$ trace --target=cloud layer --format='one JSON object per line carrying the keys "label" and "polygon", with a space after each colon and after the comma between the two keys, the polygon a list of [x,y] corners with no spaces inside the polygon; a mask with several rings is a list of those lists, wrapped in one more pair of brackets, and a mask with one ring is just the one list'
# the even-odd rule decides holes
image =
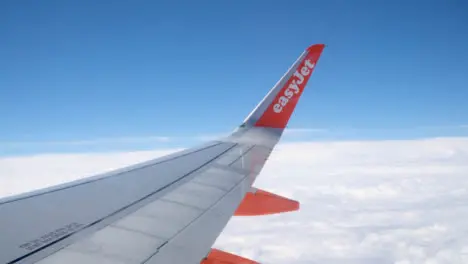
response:
{"label": "cloud layer", "polygon": [[176,151],[177,150],[160,150],[158,151],[145,151],[117,153],[71,154],[47,154],[27,156],[0,158],[0,197],[8,196],[55,185],[86,177],[116,169],[144,161]]}
{"label": "cloud layer", "polygon": [[[154,135],[99,138],[89,139],[75,139],[51,141],[0,141],[0,157],[4,157],[14,155],[30,155],[44,153],[67,153],[112,152],[145,151],[156,149],[178,148],[182,146],[188,146],[203,142],[217,139],[229,135],[230,131],[219,132],[219,133],[171,136],[160,136]],[[371,127],[352,127],[319,128],[305,127],[287,128],[283,135],[282,142],[315,141],[343,141],[367,139],[379,140],[388,139],[389,135],[393,139],[402,139],[428,137],[437,137],[441,135],[456,137],[468,137],[468,125],[449,125],[445,126],[421,126],[385,128]]]}
{"label": "cloud layer", "polygon": [[280,145],[255,185],[301,201],[301,211],[282,215],[250,218],[236,218],[231,221],[217,242],[218,247],[267,263],[449,263],[468,263],[468,139],[464,138],[428,139],[429,140],[320,143],[300,143]]}
{"label": "cloud layer", "polygon": [[[256,186],[301,201],[301,211],[273,216],[233,218],[216,243],[216,247],[266,263],[427,263],[468,263],[468,147],[468,138],[436,138],[435,139],[388,141],[308,142],[281,144],[277,149],[255,184]],[[174,150],[125,153],[46,155],[0,159],[0,197],[10,195],[75,179],[142,161]]]}

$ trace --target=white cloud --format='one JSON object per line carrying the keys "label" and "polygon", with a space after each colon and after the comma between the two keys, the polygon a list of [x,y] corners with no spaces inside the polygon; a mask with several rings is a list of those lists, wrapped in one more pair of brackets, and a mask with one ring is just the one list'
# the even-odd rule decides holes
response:
{"label": "white cloud", "polygon": [[[434,138],[417,140],[385,141],[312,142],[292,143],[279,145],[255,185],[259,187],[301,201],[301,210],[297,212],[271,216],[233,218],[215,245],[219,248],[266,263],[426,263],[468,263],[468,172],[468,138]],[[66,155],[43,155],[0,159],[0,197],[70,180],[145,160],[171,151],[130,153]]]}
{"label": "white cloud", "polygon": [[220,248],[258,260],[262,263],[468,263],[468,225],[466,221],[468,215],[468,138],[441,138],[407,141],[391,141],[300,143],[279,145],[255,185],[301,201],[301,211],[282,215],[248,218],[233,218],[217,242]]}
{"label": "white cloud", "polygon": [[[145,150],[162,147],[168,147],[168,143],[178,143],[183,142],[193,144],[200,141],[206,141],[215,140],[229,135],[230,131],[215,133],[203,133],[196,135],[189,135],[176,137],[160,136],[129,136],[86,139],[75,139],[59,141],[8,141],[0,142],[0,154],[30,153],[51,152],[80,152],[92,149],[92,151],[123,151],[133,149]],[[468,136],[467,131],[468,125],[448,125],[446,126],[420,126],[408,127],[382,128],[374,127],[350,127],[322,128],[304,127],[286,128],[284,132],[283,142],[303,140],[325,140],[329,141],[338,140],[348,140],[354,138],[385,138],[390,132],[394,134],[411,134],[412,137],[445,135],[460,136]]]}
{"label": "white cloud", "polygon": [[45,154],[30,156],[25,156],[0,158],[0,197],[8,196],[28,191],[63,183],[90,176],[151,159],[160,156],[174,152],[175,150],[159,150],[157,151],[145,151],[118,153],[71,154]]}

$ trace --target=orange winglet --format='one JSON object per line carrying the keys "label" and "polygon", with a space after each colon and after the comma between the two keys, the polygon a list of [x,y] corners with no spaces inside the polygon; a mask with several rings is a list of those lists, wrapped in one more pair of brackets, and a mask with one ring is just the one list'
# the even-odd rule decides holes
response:
{"label": "orange winglet", "polygon": [[255,124],[254,126],[280,128],[285,128],[305,87],[314,69],[325,46],[324,44],[316,44],[307,48],[307,52],[298,66],[293,74],[289,76],[289,78],[260,118]]}
{"label": "orange winglet", "polygon": [[256,192],[248,192],[234,214],[236,216],[249,216],[264,215],[282,213],[286,212],[295,211],[299,209],[299,202],[265,191],[257,189]]}
{"label": "orange winglet", "polygon": [[215,249],[212,249],[208,256],[203,260],[202,259],[201,264],[259,264],[258,262],[241,257],[236,255],[219,250]]}

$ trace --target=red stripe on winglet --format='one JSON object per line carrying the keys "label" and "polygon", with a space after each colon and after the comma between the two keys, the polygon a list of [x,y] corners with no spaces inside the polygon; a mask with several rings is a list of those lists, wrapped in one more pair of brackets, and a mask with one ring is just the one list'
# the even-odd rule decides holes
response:
{"label": "red stripe on winglet", "polygon": [[307,48],[307,55],[302,60],[294,73],[292,74],[276,96],[272,103],[268,107],[256,123],[255,126],[278,128],[285,128],[305,87],[323,50],[325,45],[321,44],[316,44]]}

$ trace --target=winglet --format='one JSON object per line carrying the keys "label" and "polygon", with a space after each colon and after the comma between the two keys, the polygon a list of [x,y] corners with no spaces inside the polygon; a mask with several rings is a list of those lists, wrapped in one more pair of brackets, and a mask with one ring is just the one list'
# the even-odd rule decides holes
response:
{"label": "winglet", "polygon": [[274,99],[260,118],[254,125],[257,126],[279,128],[285,128],[305,87],[312,73],[324,47],[323,43],[322,44],[314,45],[307,48],[306,54],[295,69],[290,69],[295,72],[290,75],[286,82],[277,93]]}
{"label": "winglet", "polygon": [[324,44],[316,44],[307,48],[304,52],[288,71],[270,91],[244,122],[244,124],[252,126],[278,128],[284,129],[288,122],[303,91],[314,69],[325,46]]}

